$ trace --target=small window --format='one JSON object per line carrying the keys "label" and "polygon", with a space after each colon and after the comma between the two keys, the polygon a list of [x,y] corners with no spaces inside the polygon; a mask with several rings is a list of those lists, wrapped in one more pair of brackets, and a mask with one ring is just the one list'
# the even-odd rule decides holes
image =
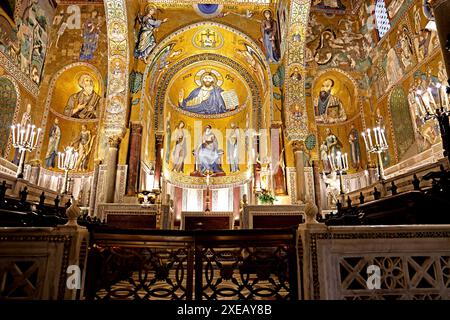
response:
{"label": "small window", "polygon": [[377,0],[376,2],[375,13],[377,28],[380,39],[389,31],[390,27],[390,23],[386,7],[385,2],[384,0]]}

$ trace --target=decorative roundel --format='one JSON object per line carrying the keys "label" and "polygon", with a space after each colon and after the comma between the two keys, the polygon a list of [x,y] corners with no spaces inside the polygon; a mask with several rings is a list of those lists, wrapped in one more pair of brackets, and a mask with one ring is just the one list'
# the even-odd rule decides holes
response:
{"label": "decorative roundel", "polygon": [[312,150],[316,145],[316,136],[314,134],[310,134],[306,137],[305,141],[305,145],[308,150]]}
{"label": "decorative roundel", "polygon": [[197,14],[198,14],[204,18],[212,18],[216,17],[221,14],[221,13],[223,9],[223,5],[219,4],[193,4],[193,7]]}

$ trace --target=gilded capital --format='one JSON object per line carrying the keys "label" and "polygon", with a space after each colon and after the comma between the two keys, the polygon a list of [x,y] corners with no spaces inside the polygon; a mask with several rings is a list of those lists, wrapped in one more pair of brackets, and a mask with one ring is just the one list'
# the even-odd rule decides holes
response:
{"label": "gilded capital", "polygon": [[141,123],[142,122],[132,122],[130,128],[131,126],[131,134],[142,134],[142,131],[143,127]]}
{"label": "gilded capital", "polygon": [[120,145],[122,138],[119,136],[111,136],[110,138],[109,136],[108,142],[110,147],[113,148],[118,148]]}
{"label": "gilded capital", "polygon": [[294,140],[292,143],[293,151],[295,152],[299,151],[303,151],[304,149],[304,141],[300,140]]}

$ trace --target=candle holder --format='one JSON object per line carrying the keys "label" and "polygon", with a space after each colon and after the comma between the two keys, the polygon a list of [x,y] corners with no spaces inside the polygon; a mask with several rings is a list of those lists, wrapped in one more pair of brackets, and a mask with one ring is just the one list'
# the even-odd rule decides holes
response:
{"label": "candle holder", "polygon": [[[388,144],[386,139],[385,134],[384,128],[376,127],[372,129],[367,129],[366,132],[361,132],[365,143],[366,148],[369,153],[377,154],[378,166],[379,180],[383,182],[386,180],[384,172],[384,168],[383,164],[382,155],[380,155],[388,150]],[[372,133],[374,138],[372,140]]]}
{"label": "candle holder", "polygon": [[36,148],[41,132],[41,128],[36,128],[36,126],[29,124],[25,127],[20,124],[11,125],[12,139],[12,144],[15,149],[17,149],[20,155],[20,159],[17,171],[17,178],[23,179],[24,175],[23,174],[24,170],[25,154],[27,151],[30,152]]}
{"label": "candle holder", "polygon": [[[426,110],[425,114],[423,117],[423,121],[437,120],[439,125],[440,131],[443,147],[443,153],[450,163],[450,126],[449,121],[450,109],[450,105],[444,103],[443,98],[441,92],[444,86],[440,83],[437,83],[434,87],[437,91],[438,95],[438,102],[437,104],[433,96],[433,87],[430,87],[426,90],[430,93],[429,94],[431,102],[434,106],[434,110],[428,105],[424,102],[423,95],[424,93],[420,90],[416,90],[416,100],[422,109]],[[450,92],[450,87],[447,86],[444,94],[448,96]],[[444,99],[446,102],[449,99]]]}
{"label": "candle holder", "polygon": [[78,157],[78,152],[74,151],[74,147],[66,147],[64,152],[58,152],[58,167],[59,169],[64,171],[64,181],[62,191],[63,195],[68,193],[68,175],[69,171],[73,170],[77,161]]}
{"label": "candle holder", "polygon": [[340,190],[340,194],[341,202],[342,204],[345,198],[345,194],[343,180],[343,174],[347,173],[349,167],[348,164],[348,157],[347,153],[343,154],[342,153],[338,151],[335,156],[332,154],[328,155],[328,159],[330,164],[331,170],[335,172],[339,176]]}

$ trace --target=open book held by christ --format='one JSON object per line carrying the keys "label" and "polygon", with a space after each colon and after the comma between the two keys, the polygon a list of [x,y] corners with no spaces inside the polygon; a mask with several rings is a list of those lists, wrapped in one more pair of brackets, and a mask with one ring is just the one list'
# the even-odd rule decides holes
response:
{"label": "open book held by christ", "polygon": [[239,105],[239,99],[235,91],[236,90],[227,90],[229,91],[224,91],[220,93],[223,99],[227,110],[232,110],[238,107]]}

